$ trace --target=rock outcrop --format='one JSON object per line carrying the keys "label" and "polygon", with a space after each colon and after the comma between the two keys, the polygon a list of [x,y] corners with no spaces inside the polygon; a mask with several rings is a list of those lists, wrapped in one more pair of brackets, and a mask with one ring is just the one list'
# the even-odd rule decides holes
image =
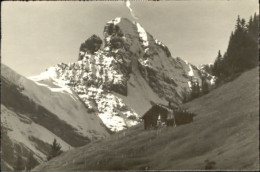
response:
{"label": "rock outcrop", "polygon": [[[80,52],[86,53],[94,54],[97,51],[101,48],[102,42],[101,38],[96,35],[92,35],[91,37],[87,39],[84,43],[81,44],[80,48]],[[82,56],[81,53],[79,55],[79,60],[82,60]]]}

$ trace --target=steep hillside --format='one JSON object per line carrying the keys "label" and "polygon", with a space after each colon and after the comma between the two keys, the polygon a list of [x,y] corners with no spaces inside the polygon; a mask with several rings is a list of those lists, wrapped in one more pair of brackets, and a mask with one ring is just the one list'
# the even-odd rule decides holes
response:
{"label": "steep hillside", "polygon": [[206,95],[182,106],[197,114],[193,123],[175,127],[168,127],[155,130],[144,131],[141,124],[126,130],[122,131],[103,140],[91,143],[83,147],[69,151],[52,160],[37,167],[35,170],[46,170],[50,171],[65,170],[136,170],[144,169],[161,170],[198,170],[208,168],[215,169],[244,170],[255,170],[259,169],[259,105],[259,84],[258,67],[243,74],[235,80],[222,86]]}
{"label": "steep hillside", "polygon": [[22,157],[25,163],[29,153],[33,153],[35,159],[39,162],[44,161],[54,138],[60,143],[64,151],[87,144],[92,140],[103,138],[109,135],[108,130],[101,121],[95,114],[88,112],[85,106],[75,94],[68,88],[56,86],[51,87],[44,85],[40,85],[18,74],[6,66],[2,64],[1,69],[1,127],[2,135],[1,139],[2,147],[2,169],[5,170],[12,169],[16,160],[18,155]]}
{"label": "steep hillside", "polygon": [[[182,93],[185,90],[189,90],[189,86],[191,80],[196,79],[201,83],[201,71],[194,66],[178,58],[173,58],[166,45],[156,39],[142,28],[141,24],[119,17],[106,23],[104,30],[104,47],[100,49],[101,38],[94,35],[80,46],[79,59],[77,62],[67,64],[61,63],[48,69],[38,76],[29,78],[41,84],[58,85],[62,87],[66,86],[72,89],[86,105],[89,110],[99,116],[106,126],[111,130],[116,132],[132,126],[138,124],[139,118],[151,105],[151,101],[158,103],[168,104],[169,101],[175,104],[179,104],[183,100]],[[215,79],[209,76],[208,80]],[[97,42],[90,42],[95,39]]]}

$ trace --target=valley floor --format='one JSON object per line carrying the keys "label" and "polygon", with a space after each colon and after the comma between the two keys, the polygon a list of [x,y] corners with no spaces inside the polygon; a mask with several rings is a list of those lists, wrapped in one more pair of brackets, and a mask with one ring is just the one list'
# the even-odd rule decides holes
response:
{"label": "valley floor", "polygon": [[168,127],[155,130],[144,131],[143,125],[139,125],[113,135],[106,139],[94,142],[82,147],[69,151],[50,161],[42,164],[34,169],[38,171],[77,170],[142,170],[146,169],[155,170],[202,170],[206,168],[210,169],[249,170],[255,170],[259,169],[259,91],[258,67],[243,74],[237,79],[218,88],[206,95],[184,105],[188,110],[197,114],[193,123],[188,124],[176,127]]}

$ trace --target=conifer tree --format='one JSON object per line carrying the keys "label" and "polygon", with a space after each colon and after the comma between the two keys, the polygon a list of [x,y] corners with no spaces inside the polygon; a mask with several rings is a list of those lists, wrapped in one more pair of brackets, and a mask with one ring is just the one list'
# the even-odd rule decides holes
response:
{"label": "conifer tree", "polygon": [[198,81],[196,80],[197,81],[192,81],[191,84],[191,99],[194,99],[200,96],[200,87]]}
{"label": "conifer tree", "polygon": [[213,75],[218,76],[216,77],[221,77],[223,67],[222,69],[222,62],[223,60],[220,50],[218,51],[218,55],[214,63],[213,68]]}
{"label": "conifer tree", "polygon": [[49,160],[61,154],[62,152],[61,147],[59,143],[58,144],[55,138],[54,140],[50,150],[48,157],[47,155],[47,160]]}
{"label": "conifer tree", "polygon": [[205,79],[203,79],[202,82],[202,93],[204,94],[208,94],[209,92],[209,85]]}

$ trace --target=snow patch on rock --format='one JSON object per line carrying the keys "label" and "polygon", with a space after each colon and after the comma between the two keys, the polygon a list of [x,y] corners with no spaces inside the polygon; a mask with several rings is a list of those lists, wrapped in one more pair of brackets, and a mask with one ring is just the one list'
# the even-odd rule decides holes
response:
{"label": "snow patch on rock", "polygon": [[155,40],[155,44],[160,45],[158,46],[166,47],[162,42],[156,39]]}
{"label": "snow patch on rock", "polygon": [[216,77],[214,76],[212,76],[211,80],[210,78],[210,83],[211,85],[215,85],[216,83]]}
{"label": "snow patch on rock", "polygon": [[150,61],[148,60],[150,59],[145,59],[145,60],[140,58],[140,59],[137,60],[141,63],[140,64],[146,67],[152,68],[152,65]]}
{"label": "snow patch on rock", "polygon": [[191,90],[192,86],[191,81],[188,81],[188,85]]}
{"label": "snow patch on rock", "polygon": [[142,40],[143,44],[144,47],[148,47],[149,46],[148,37],[146,32],[142,26],[138,23],[136,23],[137,29],[138,34],[139,32],[139,38]]}
{"label": "snow patch on rock", "polygon": [[190,64],[189,65],[189,70],[188,75],[192,77],[193,75],[194,77],[194,73],[192,68]]}

